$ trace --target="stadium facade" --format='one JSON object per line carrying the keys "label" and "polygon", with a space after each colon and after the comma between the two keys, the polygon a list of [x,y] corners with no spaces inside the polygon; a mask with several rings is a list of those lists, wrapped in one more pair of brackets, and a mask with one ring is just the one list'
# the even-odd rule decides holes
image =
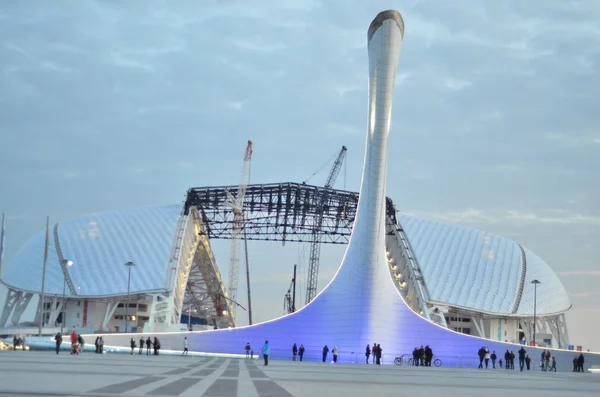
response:
{"label": "stadium facade", "polygon": [[[350,237],[342,262],[335,276],[310,304],[291,314],[252,326],[236,327],[231,308],[210,244],[205,215],[199,209],[172,205],[95,214],[56,224],[52,231],[52,244],[46,270],[45,297],[42,312],[45,330],[55,327],[59,318],[62,323],[63,301],[67,304],[65,324],[83,333],[103,333],[106,345],[127,346],[132,335],[122,333],[127,327],[131,331],[160,337],[164,349],[179,350],[185,334],[193,351],[237,354],[248,341],[257,346],[268,339],[275,350],[288,351],[294,343],[303,344],[308,351],[320,351],[324,345],[335,346],[350,360],[363,352],[367,344],[380,343],[386,356],[399,356],[412,351],[415,346],[428,344],[434,347],[436,356],[470,359],[483,344],[498,352],[518,349],[513,343],[532,338],[534,303],[536,297],[538,344],[566,348],[569,343],[564,314],[571,306],[563,286],[547,264],[526,248],[499,236],[465,227],[403,215],[397,221],[386,203],[385,186],[394,81],[404,33],[404,23],[399,13],[385,10],[375,18],[368,30],[369,77],[369,105],[367,139],[363,176]],[[2,272],[2,281],[9,289],[0,324],[17,326],[27,305],[41,290],[41,255],[46,237],[43,231],[27,243]],[[194,307],[196,321],[209,325],[207,330],[181,333],[181,319],[188,307]],[[129,279],[125,262],[137,263],[135,277]],[[534,294],[532,279],[543,280]],[[571,353],[563,351],[566,363]]]}

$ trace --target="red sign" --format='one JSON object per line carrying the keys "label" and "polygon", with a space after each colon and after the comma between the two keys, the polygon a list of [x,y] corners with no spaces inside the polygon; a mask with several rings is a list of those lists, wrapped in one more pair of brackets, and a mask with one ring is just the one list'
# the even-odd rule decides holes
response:
{"label": "red sign", "polygon": [[582,351],[582,346],[577,346],[576,349],[579,353],[580,352]]}
{"label": "red sign", "polygon": [[88,304],[88,303],[87,299],[86,301],[85,299],[83,307],[83,312],[82,327],[86,327],[87,325]]}

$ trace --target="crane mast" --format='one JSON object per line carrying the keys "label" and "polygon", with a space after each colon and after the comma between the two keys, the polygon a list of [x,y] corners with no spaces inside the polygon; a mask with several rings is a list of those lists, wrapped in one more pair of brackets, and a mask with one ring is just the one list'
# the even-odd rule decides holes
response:
{"label": "crane mast", "polygon": [[[313,236],[310,248],[306,296],[305,304],[308,304],[316,296],[318,284],[319,262],[320,260],[321,236],[319,232],[323,221],[323,211],[329,195],[326,192],[317,203],[314,203],[317,215],[313,230]],[[333,164],[325,184],[325,189],[331,189],[335,182],[340,171],[346,155],[347,148],[343,146]]]}
{"label": "crane mast", "polygon": [[[228,298],[235,303],[237,299],[238,280],[239,270],[239,243],[243,236],[244,218],[243,207],[246,190],[249,182],[253,143],[249,140],[244,154],[240,182],[235,196],[228,191],[226,193],[228,197],[226,203],[233,211],[232,239],[230,245],[230,263],[229,267]],[[236,309],[237,305],[231,305],[232,315],[235,320]]]}

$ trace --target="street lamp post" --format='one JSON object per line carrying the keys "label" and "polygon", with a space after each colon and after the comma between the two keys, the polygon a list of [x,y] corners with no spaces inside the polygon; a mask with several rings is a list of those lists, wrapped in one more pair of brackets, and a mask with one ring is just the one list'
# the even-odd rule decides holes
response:
{"label": "street lamp post", "polygon": [[537,285],[542,283],[539,280],[535,279],[530,283],[534,284],[534,307],[533,328],[533,340],[534,346],[537,346],[536,337],[536,325],[537,305]]}
{"label": "street lamp post", "polygon": [[130,291],[131,271],[132,266],[133,267],[137,265],[136,264],[130,261],[124,264],[128,267],[128,276],[127,295],[126,304],[125,325],[125,333],[129,332],[128,331],[128,323],[129,319],[128,312],[129,305]]}
{"label": "street lamp post", "polygon": [[61,262],[61,269],[64,265],[63,280],[63,287],[62,300],[63,304],[62,308],[61,329],[61,334],[63,334],[63,330],[66,319],[66,303],[67,305],[66,296],[66,271],[68,271],[68,268],[73,265],[73,262],[67,259],[63,259]]}

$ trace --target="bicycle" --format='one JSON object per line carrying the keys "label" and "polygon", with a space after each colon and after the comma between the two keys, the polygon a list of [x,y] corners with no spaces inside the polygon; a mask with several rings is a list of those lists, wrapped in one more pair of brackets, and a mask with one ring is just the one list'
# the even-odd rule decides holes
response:
{"label": "bicycle", "polygon": [[[410,355],[406,354],[401,356],[394,359],[394,364],[397,365],[402,365],[406,364],[409,366],[413,366],[414,364],[414,360]],[[434,360],[433,358],[432,361],[433,366],[438,367],[442,366],[442,360],[434,356]]]}

